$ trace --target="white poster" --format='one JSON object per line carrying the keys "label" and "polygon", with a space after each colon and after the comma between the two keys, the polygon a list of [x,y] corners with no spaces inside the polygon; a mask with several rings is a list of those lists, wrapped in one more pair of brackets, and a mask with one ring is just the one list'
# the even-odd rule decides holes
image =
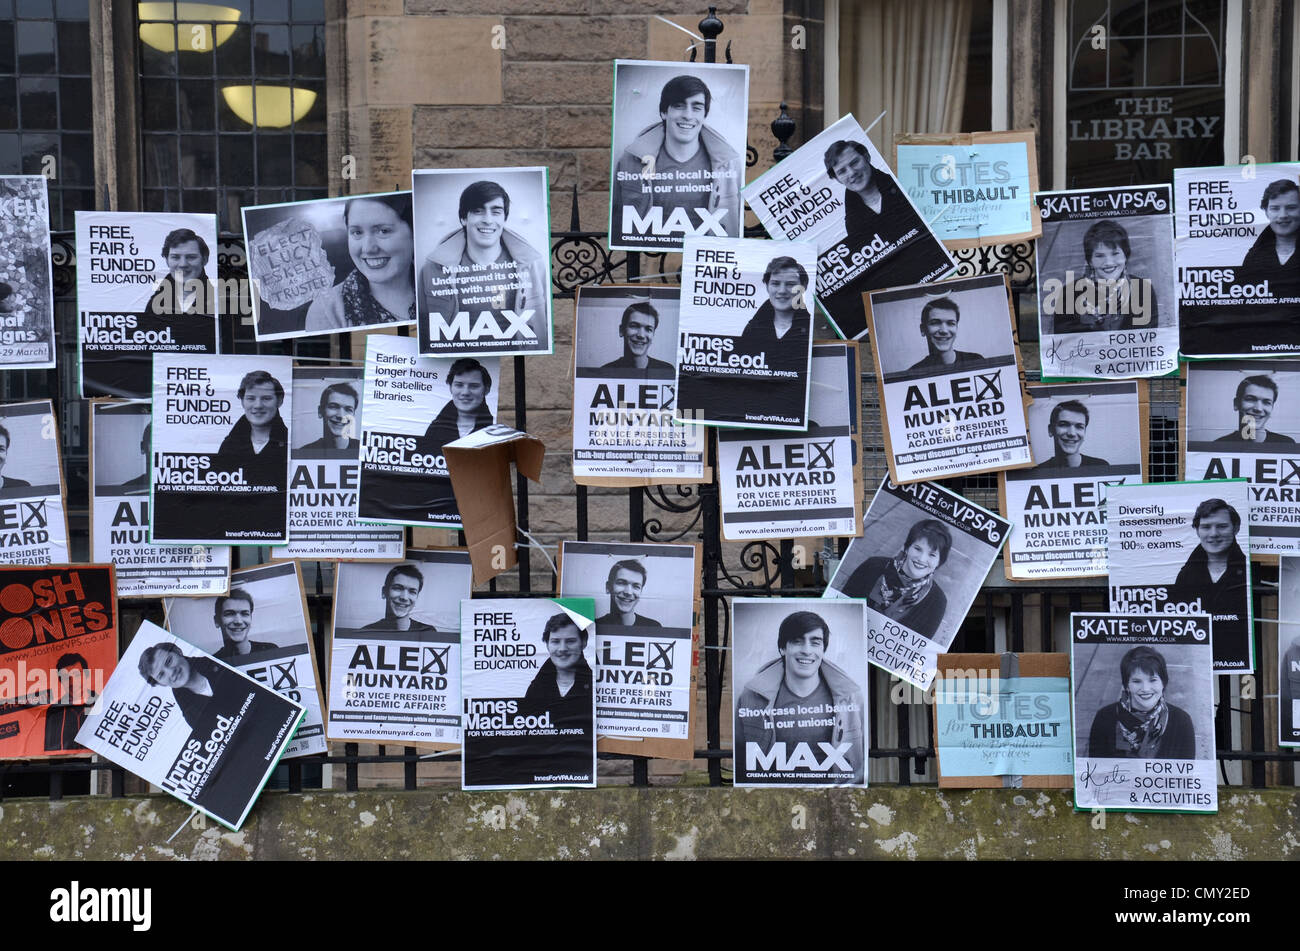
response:
{"label": "white poster", "polygon": [[17,565],[38,565],[69,562],[68,529],[60,445],[56,421],[49,399],[27,403],[0,405],[0,562]]}
{"label": "white poster", "polygon": [[55,339],[47,180],[44,175],[0,176],[0,233],[3,237],[4,251],[0,256],[0,369],[39,369],[55,367]]}
{"label": "white poster", "polygon": [[589,477],[644,477],[667,481],[697,481],[703,478],[705,429],[677,422],[676,352],[679,320],[680,288],[653,286],[596,286],[579,288],[575,309],[575,365],[573,419],[573,469],[576,482]]}
{"label": "white poster", "polygon": [[300,572],[293,563],[272,563],[231,573],[229,593],[213,598],[165,598],[166,629],[305,709],[305,716],[283,756],[294,757],[326,752],[321,694]]}
{"label": "white poster", "polygon": [[1106,810],[1192,812],[1218,811],[1214,722],[1211,626],[1205,614],[1174,616],[1146,612],[1135,614],[1075,613],[1071,615],[1071,662],[1075,743],[1075,807],[1077,811]]}
{"label": "white poster", "polygon": [[718,459],[723,539],[734,541],[756,538],[813,536],[851,536],[857,533],[861,514],[861,493],[855,474],[859,453],[860,371],[856,343],[815,343],[813,351],[807,434],[770,433],[754,430],[719,429]]}
{"label": "white poster", "polygon": [[91,537],[92,561],[114,563],[118,597],[199,596],[224,594],[229,586],[230,546],[152,544],[149,540],[149,464],[151,437],[151,404],[147,401],[111,402],[91,402]]}

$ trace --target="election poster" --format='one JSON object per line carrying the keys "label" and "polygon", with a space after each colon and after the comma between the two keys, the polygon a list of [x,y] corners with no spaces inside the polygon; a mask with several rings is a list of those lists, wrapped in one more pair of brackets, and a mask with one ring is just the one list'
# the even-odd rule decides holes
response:
{"label": "election poster", "polygon": [[1211,622],[1205,614],[1170,615],[1142,610],[1131,614],[1071,613],[1071,663],[1074,736],[1074,786],[1076,811],[1114,810],[1119,811],[1218,812],[1215,746]]}
{"label": "election poster", "polygon": [[1300,260],[1295,243],[1300,226],[1300,162],[1175,169],[1174,174],[1176,254],[1178,273],[1181,352],[1189,358],[1300,355]]}
{"label": "election poster", "polygon": [[0,235],[3,239],[0,255],[0,370],[51,368],[55,366],[54,314],[47,181],[44,175],[0,176]]}
{"label": "election poster", "polygon": [[256,340],[270,340],[414,324],[416,318],[412,195],[408,190],[245,207],[242,211]]}
{"label": "election poster", "polygon": [[455,748],[461,741],[461,672],[460,603],[472,595],[471,564],[464,549],[410,550],[403,561],[393,565],[356,562],[339,564],[336,578],[329,676],[329,699],[326,729],[328,739],[340,742],[372,741],[438,749]]}
{"label": "election poster", "polygon": [[363,371],[360,367],[313,368],[293,367],[294,420],[290,447],[289,508],[289,544],[271,550],[274,558],[313,560],[400,560],[405,546],[404,529],[358,522],[357,516],[361,450]]}
{"label": "election poster", "polygon": [[553,349],[548,168],[542,167],[417,170],[413,171],[413,199],[416,225],[414,253],[418,268],[416,291],[419,354],[444,357],[549,354]]}
{"label": "election poster", "polygon": [[278,562],[232,572],[229,593],[213,598],[166,598],[164,604],[168,631],[226,663],[280,695],[304,707],[306,713],[283,756],[289,758],[326,752],[320,682],[299,566],[291,562]]}
{"label": "election poster", "polygon": [[596,605],[594,685],[598,750],[681,759],[693,758],[694,636],[701,556],[698,544],[642,544],[562,541],[559,568],[559,589],[561,597],[591,597]]}
{"label": "election poster", "polygon": [[157,354],[154,358],[152,422],[151,542],[245,545],[284,544],[287,540],[290,424],[293,419],[291,356]]}
{"label": "election poster", "polygon": [[939,238],[952,249],[1029,241],[1042,235],[1042,222],[1031,195],[1038,190],[1037,145],[1034,130],[1014,131],[928,134],[918,133],[895,135],[898,176],[909,198]]}
{"label": "election poster", "polygon": [[575,311],[573,411],[573,480],[586,485],[677,483],[703,481],[706,430],[677,422],[676,352],[679,321],[680,287],[619,285],[578,287]]}
{"label": "election poster", "polygon": [[1280,558],[1277,645],[1279,746],[1300,747],[1300,558],[1285,556]]}
{"label": "election poster", "polygon": [[229,588],[230,548],[226,546],[152,544],[149,540],[149,464],[151,437],[151,404],[147,401],[108,402],[91,401],[91,515],[90,530],[93,561],[114,563],[117,597],[202,596],[224,594]]}
{"label": "election poster", "polygon": [[[1199,361],[1187,363],[1182,419],[1185,456],[1183,470],[1189,478],[1210,480],[1244,478],[1249,482],[1249,511],[1241,513],[1246,516],[1252,554],[1300,554],[1300,426],[1300,360]],[[1222,636],[1216,626],[1216,643]]]}
{"label": "election poster", "polygon": [[1034,197],[1042,218],[1043,235],[1035,244],[1039,318],[1039,349],[1043,378],[1116,378],[1162,376],[1178,370],[1178,298],[1174,273],[1172,192],[1169,185],[1156,185],[1038,193]]}
{"label": "election poster", "polygon": [[933,708],[933,734],[940,788],[1068,788],[1072,785],[1073,747],[1070,713],[1069,657],[1065,654],[1007,653],[999,654],[946,654],[939,656]]}
{"label": "election poster", "polygon": [[1146,385],[1139,381],[1125,381],[1031,386],[1026,389],[1033,401],[1026,411],[1034,460],[1041,460],[1034,467],[999,473],[999,507],[1012,524],[1004,558],[1004,571],[1009,580],[1098,576],[1107,574],[1106,493],[1111,486],[1144,482],[1148,440],[1148,405]]}
{"label": "election poster", "polygon": [[69,561],[69,538],[59,434],[51,401],[41,400],[25,403],[0,405],[0,564],[36,565]]}
{"label": "election poster", "polygon": [[461,521],[442,448],[449,442],[494,424],[497,411],[499,360],[462,357],[454,360],[420,357],[414,339],[373,333],[368,336],[363,398],[366,409],[361,441],[361,467],[358,483],[356,516],[360,521],[460,529]]}
{"label": "election poster", "polygon": [[858,345],[849,343],[814,343],[809,404],[809,423],[807,433],[764,432],[760,430],[719,429],[718,459],[723,539],[741,541],[755,538],[856,535],[862,517],[862,492]]}
{"label": "election poster", "polygon": [[463,706],[462,789],[596,787],[596,734],[593,684],[595,603],[591,598],[467,599],[461,602],[460,626],[462,702]]}
{"label": "election poster", "polygon": [[687,240],[682,260],[681,314],[677,360],[677,420],[690,423],[804,431],[807,427],[808,385],[811,361],[811,279],[816,278],[816,250],[810,243],[751,239],[691,239]]}
{"label": "election poster", "polygon": [[687,237],[741,237],[744,225],[741,191],[744,185],[747,145],[749,67],[745,65],[615,60],[612,114],[609,246],[614,251],[680,251]]}
{"label": "election poster", "polygon": [[244,673],[181,640],[147,620],[142,622],[75,739],[87,749],[122,767],[236,832],[288,747],[304,714],[303,706],[281,696]]}
{"label": "election poster", "polygon": [[1213,619],[1215,672],[1240,674],[1255,672],[1249,532],[1244,515],[1248,512],[1248,484],[1244,479],[1221,481],[1182,482],[1110,486],[1107,493],[1107,507],[1110,610],[1115,613],[1163,615],[1207,614]]}
{"label": "election poster", "polygon": [[816,300],[842,337],[861,340],[868,333],[861,295],[868,290],[927,282],[944,276],[956,267],[952,257],[898,182],[885,160],[851,114],[846,115],[745,187],[742,194],[771,238],[811,241],[818,251]]}
{"label": "election poster", "polygon": [[1031,466],[1032,462],[1025,417],[1025,395],[1006,276],[1000,273],[864,294],[880,390],[885,444],[891,477],[901,483]]}
{"label": "election poster", "polygon": [[857,600],[834,601],[787,598],[735,598],[730,608],[733,643],[733,774],[736,787],[771,787],[866,786],[868,685],[864,644],[864,604]]}
{"label": "election poster", "polygon": [[221,312],[216,276],[217,229],[215,215],[148,212],[77,211],[75,217],[77,258],[77,307],[79,315],[79,376],[81,397],[104,396],[148,399],[151,388],[151,358],[153,354],[215,354],[219,351],[217,318]]}
{"label": "election poster", "polygon": [[934,679],[938,654],[945,652],[978,594],[1011,528],[1006,520],[935,483],[897,484],[888,478],[878,488],[865,515],[862,536],[851,541],[822,597],[828,599],[843,598],[866,599],[867,661],[925,690]]}
{"label": "election poster", "polygon": [[111,563],[98,565],[48,565],[41,567],[0,567],[0,605],[5,615],[0,627],[0,760],[42,758],[87,753],[75,740],[88,712],[116,667],[118,655],[118,624]]}

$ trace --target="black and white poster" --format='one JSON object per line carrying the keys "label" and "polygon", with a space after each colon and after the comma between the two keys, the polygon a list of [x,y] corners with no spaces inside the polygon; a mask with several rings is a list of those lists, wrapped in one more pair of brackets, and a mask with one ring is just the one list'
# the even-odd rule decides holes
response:
{"label": "black and white poster", "polygon": [[1191,361],[1186,367],[1185,457],[1184,471],[1189,478],[1210,480],[1244,478],[1249,482],[1249,513],[1243,512],[1249,528],[1250,547],[1253,554],[1300,554],[1300,360]]}
{"label": "black and white poster", "polygon": [[341,742],[374,741],[450,748],[461,740],[460,603],[472,594],[471,564],[466,550],[408,550],[405,561],[394,564],[342,563],[337,568],[329,678],[328,739]]}
{"label": "black and white poster", "polygon": [[1000,473],[1001,509],[1012,523],[1004,558],[1005,574],[1011,580],[1094,576],[1107,574],[1106,492],[1114,485],[1144,482],[1146,401],[1137,381],[1030,386],[1026,389],[1033,401],[1026,412],[1035,467]]}
{"label": "black and white poster", "polygon": [[1042,217],[1043,235],[1036,243],[1041,363],[1043,378],[1118,378],[1162,376],[1178,369],[1178,298],[1174,272],[1172,191],[1169,185],[1159,185],[1038,193],[1033,197]]}
{"label": "black and white poster", "polygon": [[1031,462],[1021,377],[1005,275],[995,274],[868,293],[868,313],[881,396],[885,441],[891,476],[900,483],[1028,466]]}
{"label": "black and white poster", "polygon": [[1248,483],[1240,480],[1111,486],[1107,495],[1107,506],[1110,609],[1115,613],[1173,615],[1210,614],[1214,636],[1214,670],[1223,673],[1252,673],[1255,667],[1248,526]]}
{"label": "black and white poster", "polygon": [[1277,651],[1279,697],[1278,702],[1279,746],[1300,747],[1300,558],[1284,556],[1280,558]]}
{"label": "black and white poster", "polygon": [[868,334],[861,296],[865,291],[933,281],[956,267],[948,251],[923,218],[852,114],[846,115],[748,185],[742,194],[771,237],[814,242],[818,252],[816,299],[841,334],[848,339],[862,339]]}
{"label": "black and white poster", "polygon": [[57,423],[49,399],[25,403],[0,405],[0,563],[16,565],[41,565],[69,562],[69,539],[60,445]]}
{"label": "black and white poster", "polygon": [[1300,228],[1300,162],[1236,166],[1175,169],[1174,182],[1181,352],[1188,357],[1281,356],[1300,354],[1300,250],[1296,247]]}
{"label": "black and white poster", "polygon": [[865,599],[867,614],[867,661],[925,690],[935,676],[937,655],[946,651],[984,582],[1008,534],[1010,522],[935,483],[896,484],[887,478],[877,490],[864,518],[862,536],[851,541],[822,597]]}
{"label": "black and white poster", "polygon": [[43,175],[0,176],[0,234],[3,238],[3,250],[0,254],[0,370],[50,368],[55,366],[54,316],[47,180]]}
{"label": "black and white poster", "polygon": [[575,307],[575,365],[573,419],[573,470],[575,480],[639,477],[659,481],[700,481],[703,477],[706,430],[677,422],[676,353],[679,321],[680,287],[648,286],[580,286]]}
{"label": "black and white poster", "polygon": [[417,297],[419,353],[434,356],[491,356],[551,353],[553,349],[548,171],[546,167],[417,170],[413,171],[413,197],[416,223],[415,257],[418,264]]}
{"label": "black and white poster", "polygon": [[733,761],[735,787],[866,786],[867,737],[867,687],[864,605],[861,601],[835,601],[786,598],[735,598],[731,605],[731,626],[733,641]]}
{"label": "black and white poster", "polygon": [[235,668],[281,696],[303,706],[306,713],[283,756],[295,757],[327,752],[322,712],[323,702],[300,571],[294,563],[279,562],[232,572],[229,593],[213,598],[165,598],[166,628],[173,634]]}
{"label": "black and white poster", "polygon": [[1130,614],[1071,613],[1071,663],[1075,754],[1075,811],[1111,810],[1130,811],[1218,812],[1215,746],[1211,624],[1204,614],[1176,616],[1150,612]]}
{"label": "black and white poster", "polygon": [[245,207],[242,212],[256,339],[268,340],[409,324],[416,322],[412,193],[404,191]]}
{"label": "black and white poster", "polygon": [[224,594],[229,586],[230,548],[226,546],[152,544],[149,540],[149,516],[151,421],[151,404],[144,400],[124,402],[95,401],[91,403],[91,548],[93,561],[114,563],[117,597],[202,596]]}
{"label": "black and white poster", "polygon": [[467,599],[460,604],[461,684],[463,708],[462,789],[540,788],[561,786],[596,787],[596,733],[593,683],[595,604],[591,598]]}
{"label": "black and white poster", "polygon": [[77,742],[153,784],[236,832],[288,746],[304,714],[303,706],[286,699],[244,673],[177,638],[147,620],[141,624],[77,736]]}
{"label": "black and white poster", "polygon": [[294,413],[290,453],[289,508],[289,544],[272,550],[273,557],[310,560],[400,560],[406,543],[403,529],[359,522],[356,518],[361,461],[360,440],[362,413],[363,370],[358,367],[328,368],[293,368]]}
{"label": "black and white poster", "polygon": [[615,60],[612,116],[609,245],[613,251],[680,251],[686,237],[740,237],[744,226],[741,198],[746,166],[749,67],[745,65]]}
{"label": "black and white poster", "polygon": [[596,606],[594,687],[598,736],[688,740],[691,736],[692,683],[692,636],[699,571],[697,546],[562,541],[559,585],[562,598],[592,597]]}
{"label": "black and white poster", "polygon": [[858,347],[855,343],[818,343],[813,346],[808,431],[798,434],[719,429],[718,456],[722,530],[725,540],[736,541],[758,538],[813,536],[850,536],[856,534],[862,515],[859,432],[860,412]]}
{"label": "black and white poster", "polygon": [[292,357],[159,354],[154,357],[152,424],[151,542],[222,543],[233,545],[281,544],[287,541],[289,423],[292,419]]}
{"label": "black and white poster", "polygon": [[77,258],[77,305],[79,316],[79,375],[81,396],[150,397],[151,359],[152,354],[214,354],[219,350],[217,318],[221,311],[216,275],[217,229],[215,215],[147,212],[77,211],[75,218]]}
{"label": "black and white poster", "polygon": [[677,360],[677,418],[685,423],[806,431],[811,349],[811,282],[816,276],[817,259],[814,245],[805,242],[688,238],[682,260],[681,314]]}
{"label": "black and white poster", "polygon": [[419,356],[415,339],[373,334],[367,337],[366,368],[363,397],[366,409],[362,438],[357,518],[364,522],[460,528],[461,524],[443,451],[444,444],[491,425],[495,421],[499,386],[499,359],[464,357],[453,360]]}

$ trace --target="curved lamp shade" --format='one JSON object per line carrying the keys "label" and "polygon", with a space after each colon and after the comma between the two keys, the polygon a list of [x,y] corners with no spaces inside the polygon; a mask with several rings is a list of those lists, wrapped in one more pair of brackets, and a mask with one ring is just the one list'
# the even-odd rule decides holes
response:
{"label": "curved lamp shade", "polygon": [[[183,51],[210,52],[231,37],[242,14],[238,9],[206,3],[188,2],[139,2],[138,6],[139,32],[142,42],[157,50],[169,53],[179,49]],[[146,22],[152,20],[166,22]]]}
{"label": "curved lamp shade", "polygon": [[259,84],[255,87],[248,85],[223,86],[222,94],[226,103],[238,117],[249,124],[262,128],[283,128],[304,118],[311,109],[317,98],[317,92],[305,88]]}

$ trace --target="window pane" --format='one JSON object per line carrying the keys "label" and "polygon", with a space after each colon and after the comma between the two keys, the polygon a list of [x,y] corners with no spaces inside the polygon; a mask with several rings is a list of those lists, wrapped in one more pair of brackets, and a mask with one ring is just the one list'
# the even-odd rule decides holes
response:
{"label": "window pane", "polygon": [[19,142],[19,136],[15,133],[0,133],[0,172],[7,174],[17,174],[21,170]]}
{"label": "window pane", "polygon": [[59,79],[59,91],[62,129],[67,130],[91,130],[93,122],[91,83],[89,79],[75,78]]}
{"label": "window pane", "polygon": [[287,26],[259,26],[254,30],[254,71],[258,77],[279,76],[287,76],[291,73],[290,44],[290,34]]}
{"label": "window pane", "polygon": [[176,73],[175,52],[163,52],[155,49],[146,43],[142,42],[138,44],[140,59],[140,72],[143,77],[158,76],[171,76]]}
{"label": "window pane", "polygon": [[295,152],[295,184],[300,187],[305,186],[314,186],[325,187],[328,183],[326,164],[326,137],[322,135],[297,135],[294,140]]}
{"label": "window pane", "polygon": [[289,19],[289,0],[256,0],[254,14],[259,21],[282,21]]}
{"label": "window pane", "polygon": [[23,174],[41,174],[48,165],[46,156],[54,156],[57,164],[58,154],[58,136],[54,134],[32,134],[24,133],[21,137],[21,157]]}
{"label": "window pane", "polygon": [[89,20],[89,0],[58,0],[56,8],[59,19],[68,20]]}
{"label": "window pane", "polygon": [[252,69],[251,46],[252,29],[246,22],[237,27],[232,36],[215,50],[217,75],[226,76],[248,77]]}
{"label": "window pane", "polygon": [[89,134],[72,134],[64,133],[61,138],[62,160],[58,169],[58,186],[75,185],[93,187],[94,182],[93,155],[93,137]]}
{"label": "window pane", "polygon": [[64,74],[90,74],[89,29],[88,24],[83,22],[61,22],[56,25],[57,29],[59,71]]}
{"label": "window pane", "polygon": [[210,131],[215,128],[215,118],[214,89],[211,81],[180,81],[178,85],[180,128],[188,130],[205,130]]}
{"label": "window pane", "polygon": [[260,133],[257,137],[258,182],[262,185],[287,185],[291,183],[291,171],[292,165],[290,137],[286,135]]}
{"label": "window pane", "polygon": [[16,28],[16,45],[20,72],[27,73],[51,73],[55,71],[55,35],[53,22],[19,21]]}
{"label": "window pane", "polygon": [[14,26],[12,21],[0,21],[0,73],[11,74],[15,72],[16,65],[14,47]]}
{"label": "window pane", "polygon": [[160,80],[150,81],[146,80],[141,83],[141,102],[142,122],[144,130],[164,130],[176,128],[177,121],[175,91],[174,83]]}
{"label": "window pane", "polygon": [[144,135],[143,140],[144,185],[161,186],[176,182],[177,178],[176,137],[171,135]]}
{"label": "window pane", "polygon": [[7,129],[18,129],[18,122],[16,83],[14,79],[7,77],[0,77],[0,128]]}
{"label": "window pane", "polygon": [[300,103],[300,97],[305,93],[316,93],[315,99],[308,113],[293,126],[295,132],[326,132],[325,90],[323,80],[314,82],[294,82],[295,90],[293,96],[296,105]]}
{"label": "window pane", "polygon": [[210,187],[215,181],[215,143],[212,136],[182,135],[180,139],[181,174],[180,182],[183,187]]}
{"label": "window pane", "polygon": [[239,135],[225,134],[220,137],[220,164],[223,182],[254,182],[253,153],[253,137],[249,135]]}
{"label": "window pane", "polygon": [[293,70],[296,78],[313,77],[324,77],[325,71],[324,26],[296,26],[292,28],[293,48]]}
{"label": "window pane", "polygon": [[19,97],[20,113],[23,129],[58,129],[57,94],[57,80],[50,78],[40,78],[32,79],[24,78],[19,80]]}

